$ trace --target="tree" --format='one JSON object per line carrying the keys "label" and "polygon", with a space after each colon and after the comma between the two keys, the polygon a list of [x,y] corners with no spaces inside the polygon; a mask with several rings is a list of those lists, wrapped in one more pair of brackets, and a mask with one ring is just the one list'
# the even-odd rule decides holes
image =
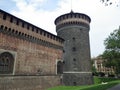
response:
{"label": "tree", "polygon": [[99,0],[104,4],[106,5],[104,6],[107,6],[115,4],[117,5],[115,6],[119,6],[120,0]]}
{"label": "tree", "polygon": [[105,50],[102,56],[104,58],[105,62],[105,64],[104,62],[105,66],[109,67],[114,66],[115,68],[115,70],[116,74],[120,74],[120,26],[119,29],[113,31],[108,37],[109,38],[106,38],[104,42],[105,48]]}

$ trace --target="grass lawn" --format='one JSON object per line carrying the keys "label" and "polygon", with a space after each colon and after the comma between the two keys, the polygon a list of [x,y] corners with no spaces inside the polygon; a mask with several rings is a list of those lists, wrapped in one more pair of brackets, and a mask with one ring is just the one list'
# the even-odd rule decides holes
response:
{"label": "grass lawn", "polygon": [[[46,90],[105,90],[114,86],[115,85],[119,84],[120,82],[120,80],[117,80],[113,78],[99,78],[95,77],[94,80],[95,84],[93,85],[79,86],[59,86],[48,89]],[[106,84],[101,84],[101,82],[109,82]]]}

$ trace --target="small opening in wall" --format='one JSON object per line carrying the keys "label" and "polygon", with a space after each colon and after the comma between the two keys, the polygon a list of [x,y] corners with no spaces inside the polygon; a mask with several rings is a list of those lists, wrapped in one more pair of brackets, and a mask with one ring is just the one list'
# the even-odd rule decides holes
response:
{"label": "small opening in wall", "polygon": [[76,61],[75,57],[73,60],[74,61]]}
{"label": "small opening in wall", "polygon": [[7,30],[7,27],[5,25],[5,30]]}
{"label": "small opening in wall", "polygon": [[73,82],[73,85],[76,86],[77,84],[77,82]]}
{"label": "small opening in wall", "polygon": [[74,40],[72,41],[75,41],[75,37],[71,38]]}
{"label": "small opening in wall", "polygon": [[3,27],[5,26],[1,25],[1,29],[3,29]]}
{"label": "small opening in wall", "polygon": [[79,29],[82,30],[82,28]]}
{"label": "small opening in wall", "polygon": [[76,47],[74,47],[73,46],[72,51],[76,51]]}
{"label": "small opening in wall", "polygon": [[63,50],[63,53],[65,53],[65,50]]}

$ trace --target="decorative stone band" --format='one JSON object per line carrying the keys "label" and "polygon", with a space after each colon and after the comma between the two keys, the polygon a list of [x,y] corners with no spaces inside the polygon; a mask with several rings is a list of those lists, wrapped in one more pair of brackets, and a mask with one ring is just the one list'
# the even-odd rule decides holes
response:
{"label": "decorative stone band", "polygon": [[57,23],[56,25],[58,25],[68,23],[84,23],[89,25],[90,23],[86,20],[79,18],[72,18],[63,20],[62,21]]}
{"label": "decorative stone band", "polygon": [[86,27],[86,28],[90,29],[90,28],[89,24],[88,24],[81,22],[65,22],[67,23],[63,23],[56,26],[56,31],[61,28],[64,27],[73,25]]}
{"label": "decorative stone band", "polygon": [[85,73],[89,74],[92,74],[92,72],[77,72],[73,71],[69,71],[67,72],[62,72],[65,73],[76,73],[87,74]]}

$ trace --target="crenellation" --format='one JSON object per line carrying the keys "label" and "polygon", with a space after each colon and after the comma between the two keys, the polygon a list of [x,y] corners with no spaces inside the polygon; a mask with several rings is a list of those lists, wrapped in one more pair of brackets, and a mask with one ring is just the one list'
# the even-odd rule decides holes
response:
{"label": "crenellation", "polygon": [[81,22],[87,22],[85,23],[89,24],[91,20],[87,15],[79,13],[74,13],[72,12],[69,14],[70,13],[62,15],[60,17],[55,20],[55,23],[57,26],[60,22],[65,21],[69,19],[70,21],[70,18],[72,22],[74,18],[74,20],[78,19],[80,23]]}
{"label": "crenellation", "polygon": [[[9,30],[7,26],[4,27],[2,24],[1,27],[3,30],[3,32],[8,34],[9,35],[15,36],[22,39],[28,40],[30,40],[32,42],[36,42],[36,39],[34,39],[38,37],[34,37],[33,35],[27,35],[26,33],[20,32],[16,30],[12,29],[12,31],[10,27]],[[56,38],[55,37],[54,35],[52,39],[51,37],[52,40],[51,41],[52,43],[57,44],[56,42],[58,41],[54,39]],[[48,37],[44,40],[47,42],[49,41],[46,41],[46,40]],[[57,46],[50,45],[53,46],[55,48]],[[46,35],[45,31],[44,34]],[[59,43],[63,44],[60,42],[59,42]],[[27,39],[27,38],[28,38],[29,39]],[[41,37],[41,39],[42,39],[42,38]],[[52,42],[53,41],[55,42]],[[43,45],[44,45],[44,44],[43,43]]]}
{"label": "crenellation", "polygon": [[[27,34],[33,35],[34,37],[38,36],[36,37],[39,38],[41,34],[41,38],[43,38],[48,41],[51,41],[47,39],[49,38],[50,39],[53,39],[48,37],[50,36],[49,35],[51,36],[52,35],[52,36],[58,38],[58,37],[52,34],[41,29],[35,26],[34,26],[31,24],[20,19],[5,12],[1,10],[1,12],[3,16],[2,18],[4,19],[2,21],[4,22],[2,23],[5,27],[6,26],[10,27],[9,26],[12,28],[17,28],[18,31],[23,32]],[[52,42],[53,43],[58,44],[58,43],[54,37],[53,40],[51,40]],[[29,33],[28,31],[29,29]],[[37,35],[38,34],[40,35]]]}

